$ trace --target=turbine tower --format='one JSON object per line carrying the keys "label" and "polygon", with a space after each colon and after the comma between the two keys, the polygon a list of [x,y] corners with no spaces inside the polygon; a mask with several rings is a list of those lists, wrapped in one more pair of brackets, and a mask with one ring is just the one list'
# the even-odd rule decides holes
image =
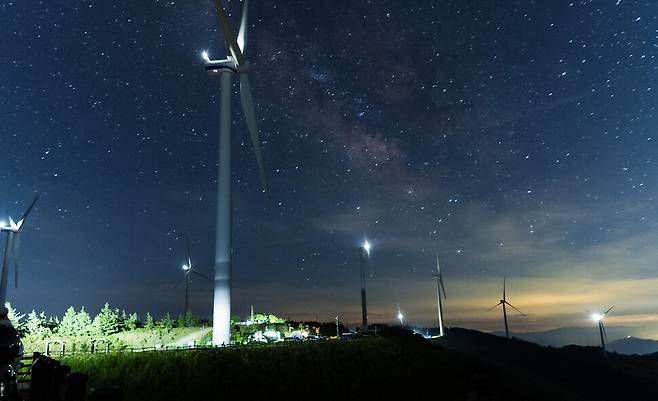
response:
{"label": "turbine tower", "polygon": [[263,191],[267,197],[268,192],[264,164],[248,74],[249,64],[244,55],[247,37],[248,0],[244,1],[240,28],[237,37],[229,21],[221,0],[214,0],[215,9],[229,54],[225,59],[211,60],[206,52],[202,53],[205,68],[209,76],[220,76],[221,84],[219,141],[217,212],[216,231],[214,292],[213,311],[213,345],[230,344],[231,288],[231,263],[232,243],[231,231],[232,225],[231,188],[231,100],[233,75],[238,75],[240,80],[240,96],[242,107],[254,149]]}
{"label": "turbine tower", "polygon": [[501,305],[502,305],[505,329],[506,338],[508,339],[510,338],[507,318],[506,305],[512,308],[525,317],[526,315],[506,300],[506,278],[504,278],[503,293],[502,298],[499,303],[488,309],[490,311]]}
{"label": "turbine tower", "polygon": [[370,255],[371,245],[366,239],[363,244],[359,249],[359,257],[360,275],[361,289],[362,323],[361,329],[363,334],[367,333],[368,323],[367,301],[366,296],[366,283],[365,262],[366,256],[368,259]]}
{"label": "turbine tower", "polygon": [[439,335],[441,338],[444,334],[443,319],[443,315],[442,302],[441,295],[444,299],[448,299],[447,298],[443,282],[439,263],[439,259],[438,254],[436,260],[437,273],[432,276],[436,280],[437,288],[437,297],[438,319]]}
{"label": "turbine tower", "polygon": [[599,331],[601,343],[601,346],[604,357],[608,356],[607,355],[606,350],[606,345],[607,335],[604,326],[603,322],[607,315],[613,308],[612,305],[605,313],[601,314],[594,313],[591,316],[594,322],[598,324]]}
{"label": "turbine tower", "polygon": [[190,244],[189,238],[186,238],[187,252],[187,263],[183,264],[182,268],[184,272],[184,277],[173,287],[176,288],[181,282],[185,281],[185,293],[184,304],[183,317],[185,317],[190,310],[189,307],[189,287],[191,282],[192,274],[195,274],[211,282],[212,280],[195,269],[193,267],[191,259]]}
{"label": "turbine tower", "polygon": [[38,200],[39,196],[36,196],[33,201],[17,223],[8,215],[8,225],[1,227],[0,231],[7,234],[4,253],[0,286],[0,306],[4,306],[6,301],[7,288],[8,284],[8,274],[12,264],[13,264],[15,271],[15,278],[14,283],[16,288],[18,284],[18,262],[20,243],[20,233],[30,213]]}

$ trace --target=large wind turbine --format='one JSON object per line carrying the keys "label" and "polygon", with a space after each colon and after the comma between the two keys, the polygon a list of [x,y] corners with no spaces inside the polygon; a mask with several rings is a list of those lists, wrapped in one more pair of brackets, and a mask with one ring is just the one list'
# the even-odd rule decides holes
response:
{"label": "large wind turbine", "polygon": [[205,51],[202,55],[206,71],[211,76],[219,75],[221,79],[221,98],[220,112],[218,185],[217,204],[214,302],[213,307],[213,345],[230,344],[231,288],[231,226],[231,121],[232,75],[238,75],[240,79],[240,95],[242,107],[254,149],[263,191],[267,195],[267,183],[255,113],[248,75],[249,64],[244,55],[247,37],[248,0],[244,1],[241,23],[237,38],[224,9],[221,0],[214,0],[215,9],[222,29],[225,42],[230,54],[225,59],[211,60]]}
{"label": "large wind turbine", "polygon": [[18,222],[16,222],[8,215],[8,224],[0,228],[0,231],[7,234],[4,253],[0,285],[0,306],[4,306],[6,299],[8,280],[8,274],[12,263],[14,265],[15,273],[15,288],[18,284],[18,262],[20,243],[20,236],[21,230],[25,223],[30,213],[38,200],[39,196],[36,196],[35,198]]}
{"label": "large wind turbine", "polygon": [[508,323],[507,319],[506,306],[508,306],[512,308],[521,314],[521,315],[526,316],[525,314],[511,304],[506,300],[506,278],[504,278],[503,296],[499,303],[488,309],[490,311],[499,306],[502,305],[503,314],[505,327],[506,338],[510,338],[509,334]]}
{"label": "large wind turbine", "polygon": [[191,259],[190,245],[189,238],[186,238],[187,252],[187,263],[183,264],[182,268],[184,272],[184,277],[176,284],[174,288],[178,287],[183,280],[185,281],[185,294],[183,316],[185,317],[189,311],[189,287],[191,282],[192,274],[195,274],[211,282],[212,280],[195,269],[193,267]]}
{"label": "large wind turbine", "polygon": [[432,276],[436,280],[437,288],[437,297],[438,319],[439,335],[441,338],[444,334],[443,319],[442,300],[441,297],[443,294],[444,299],[447,299],[439,263],[439,258],[437,254],[436,263],[437,273]]}
{"label": "large wind turbine", "polygon": [[607,334],[606,334],[603,322],[607,315],[613,308],[612,305],[605,313],[601,314],[594,313],[591,316],[595,323],[599,324],[598,325],[600,337],[602,350],[605,358],[606,354],[606,346]]}

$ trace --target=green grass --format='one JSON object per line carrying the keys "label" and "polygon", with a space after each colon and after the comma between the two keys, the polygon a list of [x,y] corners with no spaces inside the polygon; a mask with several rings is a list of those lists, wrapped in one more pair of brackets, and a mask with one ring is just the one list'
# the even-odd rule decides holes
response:
{"label": "green grass", "polygon": [[[125,400],[188,400],[221,399],[241,395],[249,399],[279,399],[285,394],[301,396],[315,394],[324,400],[327,395],[334,394],[344,399],[348,396],[386,397],[399,390],[400,385],[408,386],[406,394],[420,396],[431,394],[434,384],[419,379],[428,374],[440,374],[452,383],[460,382],[466,374],[466,366],[460,366],[452,353],[426,343],[377,338],[360,341],[331,341],[285,345],[185,351],[175,351],[71,357],[62,360],[76,372],[89,373],[91,386],[121,385],[126,393]],[[469,394],[465,385],[445,388],[446,399],[456,400],[467,399]]]}
{"label": "green grass", "polygon": [[63,362],[72,367],[73,371],[89,373],[91,386],[119,385],[124,389],[126,401],[137,400],[226,400],[233,399],[264,400],[290,398],[346,400],[395,399],[436,399],[439,389],[442,400],[531,400],[538,401],[574,398],[560,398],[561,392],[553,388],[538,388],[520,379],[518,375],[431,343],[407,333],[390,333],[385,337],[370,338],[353,341],[326,341],[314,343],[292,343],[282,346],[270,346],[142,353],[136,354],[85,356],[66,358]]}
{"label": "green grass", "polygon": [[[37,352],[43,352],[48,341],[64,340],[66,342],[67,352],[82,351],[88,350],[92,340],[99,339],[103,339],[110,342],[112,350],[118,350],[130,348],[154,347],[158,345],[167,345],[175,342],[184,337],[203,328],[201,327],[180,327],[182,328],[162,329],[150,329],[140,328],[133,330],[114,334],[107,336],[103,336],[91,337],[87,336],[73,337],[66,337],[54,336],[50,338],[36,341],[30,341],[29,338],[23,340],[26,353]],[[100,342],[99,349],[104,350],[105,346]],[[54,352],[58,346],[54,345],[50,347]]]}

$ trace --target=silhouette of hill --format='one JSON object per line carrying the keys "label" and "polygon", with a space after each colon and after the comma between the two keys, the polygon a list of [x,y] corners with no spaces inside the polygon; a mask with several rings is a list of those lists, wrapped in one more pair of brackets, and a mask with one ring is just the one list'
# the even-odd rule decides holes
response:
{"label": "silhouette of hill", "polygon": [[208,394],[221,394],[222,400],[237,397],[249,399],[278,399],[284,396],[299,395],[312,399],[352,400],[375,399],[442,399],[454,401],[501,400],[510,401],[597,401],[616,400],[633,401],[658,399],[658,354],[639,356],[611,354],[605,359],[599,348],[574,346],[559,348],[546,347],[516,339],[507,339],[475,331],[453,328],[442,338],[430,341],[403,329],[382,329],[382,336],[344,341],[322,341],[307,343],[287,343],[276,346],[244,347],[184,351],[111,354],[69,357],[64,360],[76,372],[89,373],[91,386],[121,385],[125,390],[125,400],[190,400],[209,399]]}
{"label": "silhouette of hill", "polygon": [[550,389],[563,393],[558,399],[565,400],[658,400],[658,353],[647,357],[631,356],[609,353],[605,359],[599,347],[569,345],[562,348],[545,347],[514,338],[510,340],[497,336],[464,329],[452,328],[443,338],[435,340],[436,343],[477,361],[489,364],[505,374],[506,380],[530,383],[539,391]]}

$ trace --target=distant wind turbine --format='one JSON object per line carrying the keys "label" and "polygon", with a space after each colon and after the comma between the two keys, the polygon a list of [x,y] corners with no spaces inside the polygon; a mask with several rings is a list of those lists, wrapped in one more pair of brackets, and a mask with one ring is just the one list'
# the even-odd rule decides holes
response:
{"label": "distant wind turbine", "polygon": [[28,208],[24,213],[19,221],[16,222],[8,215],[8,224],[0,228],[0,232],[5,232],[7,235],[5,247],[0,285],[0,306],[4,306],[6,299],[8,280],[8,274],[12,264],[13,264],[15,271],[15,288],[18,284],[18,263],[20,243],[20,233],[28,217],[35,205],[39,197],[37,195]]}
{"label": "distant wind turbine", "polygon": [[503,292],[503,296],[499,303],[488,309],[490,311],[501,305],[502,305],[503,314],[505,327],[506,338],[510,339],[509,333],[508,322],[507,318],[506,305],[512,308],[521,314],[521,315],[526,316],[525,314],[511,304],[506,300],[506,278],[504,278]]}
{"label": "distant wind turbine", "polygon": [[240,97],[243,111],[254,149],[263,192],[268,196],[268,188],[257,125],[254,105],[248,76],[249,64],[244,55],[247,38],[248,0],[244,0],[240,29],[237,38],[231,25],[221,0],[214,0],[215,9],[223,32],[224,40],[230,54],[225,59],[211,60],[207,52],[201,53],[208,76],[221,76],[221,97],[220,112],[218,186],[216,232],[216,241],[213,314],[213,345],[230,344],[231,288],[231,258],[232,244],[231,229],[232,225],[231,206],[231,100],[233,75],[238,75],[240,79]]}
{"label": "distant wind turbine", "polygon": [[184,277],[173,287],[176,288],[181,282],[185,281],[185,291],[184,308],[183,317],[189,312],[189,287],[191,282],[192,274],[195,274],[211,282],[212,280],[195,269],[193,268],[192,259],[191,261],[190,243],[189,238],[186,238],[187,252],[187,263],[183,264],[182,268],[184,272]]}
{"label": "distant wind turbine", "polygon": [[436,258],[436,263],[437,273],[432,276],[436,280],[437,288],[437,298],[438,318],[439,336],[441,337],[444,335],[443,318],[442,300],[441,298],[442,294],[444,299],[447,299],[441,272],[440,268],[439,259],[438,254]]}
{"label": "distant wind turbine", "polygon": [[611,306],[605,313],[601,314],[594,313],[591,316],[594,322],[598,324],[599,331],[601,342],[601,346],[605,358],[606,354],[606,344],[607,336],[603,322],[607,315],[613,308],[615,306]]}

